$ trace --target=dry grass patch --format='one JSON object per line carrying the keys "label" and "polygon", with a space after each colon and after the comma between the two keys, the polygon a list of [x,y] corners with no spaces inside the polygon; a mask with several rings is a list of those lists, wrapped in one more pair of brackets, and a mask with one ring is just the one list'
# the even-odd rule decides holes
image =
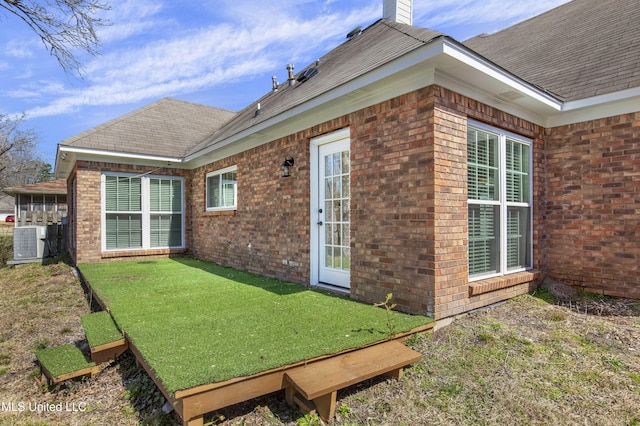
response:
{"label": "dry grass patch", "polygon": [[[62,263],[48,265],[30,264],[15,268],[1,268],[0,273],[0,402],[5,404],[5,411],[0,410],[0,425],[34,425],[63,424],[67,425],[105,424],[134,425],[142,423],[165,424],[177,424],[177,417],[164,415],[160,409],[165,401],[146,374],[137,368],[131,355],[121,357],[117,363],[102,364],[100,374],[94,379],[68,382],[49,389],[44,382],[39,380],[40,374],[35,354],[38,349],[77,343],[85,339],[79,317],[90,312],[81,284],[70,267]],[[30,412],[30,404],[61,404],[66,409],[81,408],[85,411],[68,411]],[[10,403],[14,403],[15,413],[7,409]],[[19,403],[24,403],[25,412],[19,412]]]}
{"label": "dry grass patch", "polygon": [[[452,325],[415,341],[415,348],[424,354],[423,361],[408,370],[404,380],[398,383],[384,383],[347,396],[342,401],[352,409],[347,420],[360,424],[427,424],[436,425],[539,424],[640,425],[640,319],[635,315],[608,317],[587,315],[526,295],[494,308],[472,314],[455,321]],[[571,304],[582,310],[577,300]]]}
{"label": "dry grass patch", "polygon": [[[558,301],[544,290],[459,319],[433,334],[414,339],[410,343],[425,356],[422,361],[405,370],[405,377],[399,381],[380,379],[370,380],[339,392],[337,414],[334,425],[475,425],[516,424],[539,425],[640,425],[640,303],[633,301],[576,294]],[[164,400],[146,374],[135,367],[132,356],[124,355],[116,363],[106,364],[96,378],[48,389],[36,381],[35,352],[38,347],[74,342],[83,338],[79,317],[89,311],[81,286],[69,267],[62,265],[28,265],[18,269],[2,269],[0,280],[0,402],[22,401],[86,403],[88,410],[82,413],[0,413],[0,425],[29,424],[96,424],[181,424],[175,415],[164,415],[160,410]],[[229,407],[205,417],[205,421],[218,425],[275,425],[320,424],[287,406],[281,392]]]}

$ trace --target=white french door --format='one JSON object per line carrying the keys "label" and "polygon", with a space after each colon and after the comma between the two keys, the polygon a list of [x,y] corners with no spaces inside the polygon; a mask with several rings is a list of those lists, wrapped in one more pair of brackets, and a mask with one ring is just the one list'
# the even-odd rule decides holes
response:
{"label": "white french door", "polygon": [[312,238],[312,244],[318,244],[312,252],[317,258],[317,282],[345,288],[350,288],[351,249],[350,244],[350,162],[349,138],[348,137],[311,147],[317,150],[316,160],[316,182],[317,188],[314,192],[316,199],[311,208],[316,210],[315,217],[312,211],[312,226],[316,227],[315,232],[316,238]]}

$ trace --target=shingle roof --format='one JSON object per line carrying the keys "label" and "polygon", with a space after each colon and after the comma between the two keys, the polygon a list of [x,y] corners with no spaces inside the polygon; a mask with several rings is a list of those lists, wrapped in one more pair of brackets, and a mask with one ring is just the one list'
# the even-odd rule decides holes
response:
{"label": "shingle roof", "polygon": [[636,0],[575,0],[545,13],[491,35],[481,35],[466,41],[465,45],[495,63],[532,84],[536,85],[566,101],[581,99],[640,86],[640,3]]}
{"label": "shingle roof", "polygon": [[[371,71],[424,45],[441,36],[439,32],[382,19],[368,27],[359,35],[343,43],[313,63],[298,71],[297,76],[313,66],[318,70],[317,74],[309,79],[290,87],[287,82],[282,83],[277,92],[270,92],[238,113],[236,117],[223,127],[211,137],[193,149],[190,153],[194,154],[203,149],[240,132],[291,109]],[[261,113],[256,115],[257,102],[261,104]]]}
{"label": "shingle roof", "polygon": [[169,98],[165,98],[62,141],[61,145],[136,154],[152,154],[160,156],[181,157],[196,145],[209,136],[222,125],[235,116],[235,112]]}
{"label": "shingle roof", "polygon": [[14,195],[19,193],[24,194],[67,194],[67,183],[65,179],[59,179],[50,181],[11,187],[4,188],[3,192],[10,195]]}

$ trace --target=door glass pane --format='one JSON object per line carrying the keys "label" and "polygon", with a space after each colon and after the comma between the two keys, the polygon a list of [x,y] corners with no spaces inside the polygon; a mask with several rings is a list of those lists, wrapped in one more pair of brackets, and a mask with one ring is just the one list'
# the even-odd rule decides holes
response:
{"label": "door glass pane", "polygon": [[349,151],[346,151],[342,152],[342,173],[345,174],[349,174],[350,172],[350,162]]}
{"label": "door glass pane", "polygon": [[350,247],[350,224],[347,223],[342,225],[342,236],[343,246],[348,247]]}
{"label": "door glass pane", "polygon": [[349,204],[345,203],[344,203],[342,207],[342,222],[350,222],[350,211]]}
{"label": "door glass pane", "polygon": [[351,269],[350,268],[350,247],[343,247],[342,252],[342,269],[347,270]]}
{"label": "door glass pane", "polygon": [[349,207],[350,182],[348,173],[350,168],[348,151],[342,151],[324,156],[325,175],[324,180],[324,207],[325,239],[324,243],[326,256],[325,267],[344,270],[349,268],[351,262],[347,259],[350,255],[349,244],[350,244],[349,225],[350,216]]}
{"label": "door glass pane", "polygon": [[325,157],[325,176],[328,177],[333,175],[332,169],[333,161],[333,160],[331,155]]}
{"label": "door glass pane", "polygon": [[327,246],[326,249],[326,262],[325,266],[328,267],[332,267],[334,266],[333,255],[333,247],[331,246]]}
{"label": "door glass pane", "polygon": [[335,224],[337,225],[333,225],[333,245],[338,246],[342,245],[341,230],[341,225],[339,224]]}
{"label": "door glass pane", "polygon": [[328,245],[332,245],[333,243],[333,225],[329,223],[327,223],[325,228],[326,236],[326,244]]}
{"label": "door glass pane", "polygon": [[342,181],[340,177],[334,177],[332,186],[333,188],[333,198],[341,198],[342,196],[342,191],[341,187],[342,185]]}
{"label": "door glass pane", "polygon": [[334,247],[334,263],[333,267],[337,269],[342,269],[342,251],[340,247]]}
{"label": "door glass pane", "polygon": [[342,173],[342,160],[341,162],[342,157],[340,153],[337,153],[333,155],[333,170],[332,174],[335,176],[341,175]]}
{"label": "door glass pane", "polygon": [[333,182],[332,178],[329,177],[325,179],[325,198],[328,199],[332,199],[333,197]]}
{"label": "door glass pane", "polygon": [[324,208],[325,216],[325,222],[330,223],[334,221],[332,201],[326,201],[325,204],[325,210]]}
{"label": "door glass pane", "polygon": [[350,185],[349,176],[348,174],[342,176],[342,195],[345,199],[350,197]]}

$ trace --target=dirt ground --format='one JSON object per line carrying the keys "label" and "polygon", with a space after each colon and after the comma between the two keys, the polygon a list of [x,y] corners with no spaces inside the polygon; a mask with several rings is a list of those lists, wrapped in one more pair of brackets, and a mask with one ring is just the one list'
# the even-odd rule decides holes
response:
{"label": "dirt ground", "polygon": [[[601,297],[577,292],[556,283],[547,283],[546,287],[528,295],[458,318],[450,325],[430,334],[413,339],[408,343],[423,354],[423,360],[406,369],[404,378],[399,381],[376,379],[367,381],[339,392],[335,425],[485,425],[497,424],[640,425],[640,301]],[[72,268],[62,263],[45,266],[33,265],[0,270],[0,425],[91,424],[96,425],[181,424],[175,413],[167,414],[162,410],[165,400],[145,372],[137,368],[132,356],[127,353],[115,362],[103,364],[101,373],[92,379],[70,382],[51,388],[41,381],[34,353],[37,348],[82,341],[84,337],[78,316],[91,311],[84,291]],[[319,420],[287,406],[280,392],[221,410],[206,417],[206,423],[225,425],[320,425]]]}

